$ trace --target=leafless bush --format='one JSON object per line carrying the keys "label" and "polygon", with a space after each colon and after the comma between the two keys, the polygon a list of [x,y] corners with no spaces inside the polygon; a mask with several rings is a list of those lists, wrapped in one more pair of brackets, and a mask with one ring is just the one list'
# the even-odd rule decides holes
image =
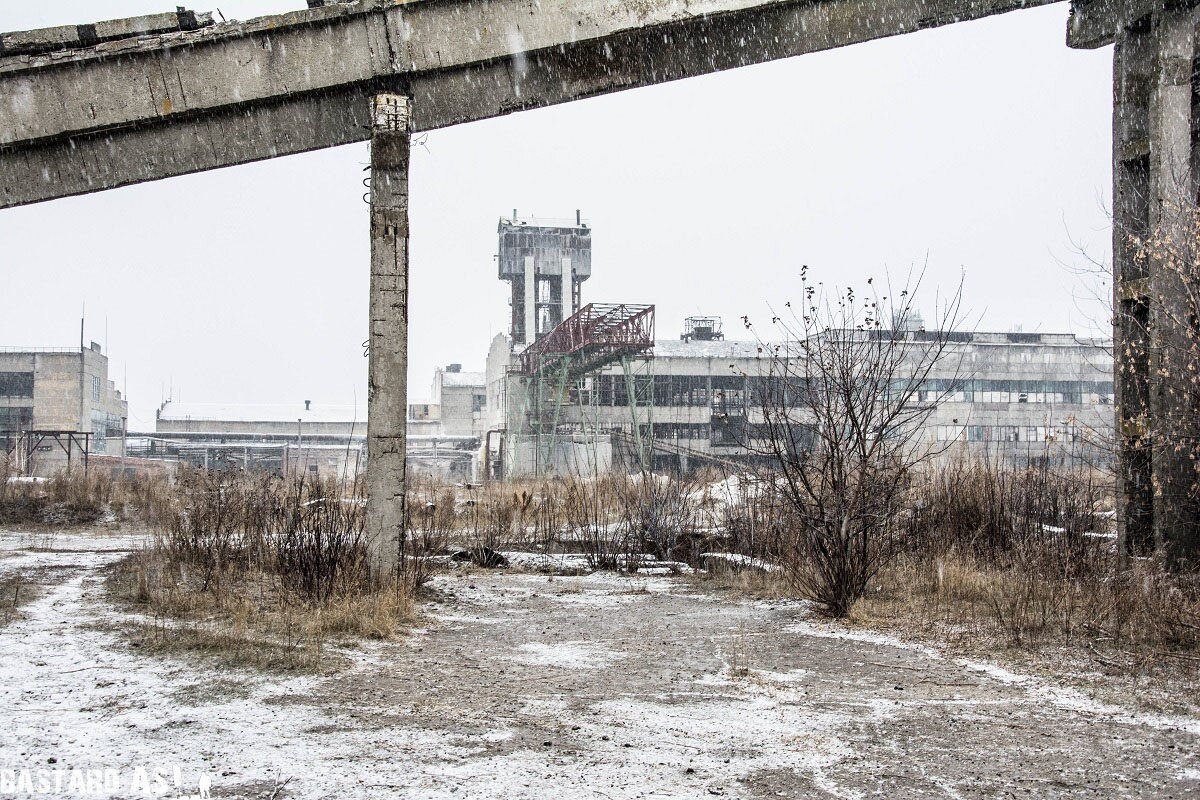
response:
{"label": "leafless bush", "polygon": [[770,368],[756,399],[759,423],[751,425],[744,444],[771,464],[764,478],[775,486],[785,505],[784,563],[799,594],[824,604],[831,614],[845,617],[873,578],[902,548],[900,517],[915,470],[934,456],[919,434],[937,405],[920,401],[921,386],[947,356],[951,331],[958,322],[959,295],[952,297],[929,332],[918,325],[908,287],[891,296],[869,293],[864,298],[850,289],[831,297],[808,281],[806,267],[802,272],[802,305],[774,321],[775,342],[761,342]]}
{"label": "leafless bush", "polygon": [[[408,534],[405,538],[402,565],[402,573],[406,581],[414,590],[427,583],[433,574],[433,558],[444,553],[459,523],[459,513],[456,507],[456,497],[454,488],[443,486],[432,480],[418,480],[410,483],[408,509]],[[471,508],[475,505],[472,498],[466,508]]]}
{"label": "leafless bush", "polygon": [[273,565],[287,587],[315,602],[326,603],[336,595],[349,595],[366,589],[369,577],[367,548],[364,530],[365,505],[356,498],[343,498],[341,485],[335,480],[316,480],[309,483],[299,480],[285,496],[292,503],[282,524],[268,533]]}
{"label": "leafless bush", "polygon": [[185,470],[178,476],[169,501],[156,501],[166,525],[158,531],[152,546],[117,565],[109,581],[110,589],[121,598],[140,605],[162,624],[150,624],[132,634],[145,648],[203,653],[227,662],[276,669],[311,668],[329,662],[323,643],[329,635],[387,636],[411,614],[413,584],[410,573],[380,581],[370,575],[364,528],[365,504],[361,495],[362,485],[304,477],[286,478],[261,474]]}
{"label": "leafless bush", "polygon": [[664,561],[685,561],[695,565],[699,558],[697,486],[693,480],[683,476],[662,476],[644,472],[630,475],[620,475],[614,486],[620,523],[618,527],[625,532],[628,540],[626,549]]}
{"label": "leafless bush", "polygon": [[345,488],[337,481],[303,477],[287,478],[263,474],[199,471],[182,472],[176,487],[181,500],[157,544],[168,560],[191,566],[202,574],[200,591],[207,591],[246,572],[267,571],[278,576],[284,587],[309,602],[326,603],[334,596],[363,590],[368,584],[367,552],[364,531],[364,504],[361,497],[345,496]]}
{"label": "leafless bush", "polygon": [[618,570],[637,562],[639,555],[631,543],[628,526],[617,516],[617,497],[614,487],[617,476],[607,476],[595,479],[573,476],[563,480],[560,485],[563,493],[563,506],[568,538],[579,546],[593,569],[607,569]]}

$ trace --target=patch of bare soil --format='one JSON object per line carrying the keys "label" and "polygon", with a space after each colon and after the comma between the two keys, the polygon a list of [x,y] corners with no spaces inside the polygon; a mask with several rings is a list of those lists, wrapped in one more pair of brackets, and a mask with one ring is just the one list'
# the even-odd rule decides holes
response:
{"label": "patch of bare soil", "polygon": [[9,768],[33,765],[136,767],[176,763],[192,792],[202,774],[212,779],[213,797],[368,798],[531,798],[864,797],[1185,797],[1200,792],[1200,718],[1158,715],[1092,699],[1084,691],[821,621],[802,604],[719,595],[679,578],[595,575],[559,578],[504,570],[458,572],[436,578],[419,626],[398,639],[363,642],[347,655],[353,664],[333,675],[281,677],[238,667],[220,671],[180,656],[139,653],[96,622],[121,620],[99,581],[109,553],[75,553],[69,569],[1,633],[0,702],[10,711],[0,741]]}

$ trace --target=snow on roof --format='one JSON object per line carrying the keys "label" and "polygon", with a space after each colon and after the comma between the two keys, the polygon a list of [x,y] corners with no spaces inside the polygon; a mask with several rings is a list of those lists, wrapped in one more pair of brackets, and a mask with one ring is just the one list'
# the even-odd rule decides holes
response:
{"label": "snow on roof", "polygon": [[441,371],[442,387],[484,387],[486,383],[485,372],[459,372]]}
{"label": "snow on roof", "polygon": [[259,404],[207,403],[168,401],[159,414],[159,419],[166,421],[276,422],[293,422],[300,420],[309,423],[339,423],[364,422],[367,415],[364,403],[357,408],[353,405],[326,404],[314,401],[306,411],[304,402]]}
{"label": "snow on roof", "polygon": [[675,339],[656,340],[654,347],[655,357],[692,358],[747,359],[769,355],[760,351],[760,344],[755,341],[724,340],[708,341],[686,341]]}

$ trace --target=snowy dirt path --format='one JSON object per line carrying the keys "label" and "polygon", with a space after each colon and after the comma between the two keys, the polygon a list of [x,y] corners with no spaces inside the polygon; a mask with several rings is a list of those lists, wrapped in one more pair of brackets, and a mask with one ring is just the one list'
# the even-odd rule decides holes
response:
{"label": "snowy dirt path", "polygon": [[965,664],[882,637],[854,634],[815,619],[800,605],[744,603],[702,594],[674,579],[601,575],[561,578],[506,572],[458,574],[437,578],[420,627],[396,642],[364,646],[352,666],[329,676],[290,678],[213,668],[202,662],[142,655],[97,623],[121,619],[104,595],[100,570],[133,543],[85,536],[60,538],[32,552],[30,541],[0,533],[0,571],[51,565],[42,594],[0,633],[0,701],[8,723],[0,728],[0,769],[52,768],[181,768],[184,788],[194,792],[200,775],[211,777],[214,797],[299,798],[480,798],[917,797],[1190,797],[1200,793],[1200,721],[1145,716],[982,664]]}

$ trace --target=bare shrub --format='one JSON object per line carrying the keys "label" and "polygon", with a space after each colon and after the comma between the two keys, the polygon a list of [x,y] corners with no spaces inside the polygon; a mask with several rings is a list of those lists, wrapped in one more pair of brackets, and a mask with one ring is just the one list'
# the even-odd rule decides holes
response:
{"label": "bare shrub", "polygon": [[344,496],[344,487],[338,481],[304,477],[292,479],[263,474],[199,471],[187,471],[179,477],[178,490],[182,500],[158,542],[168,560],[195,566],[202,574],[201,592],[219,586],[220,581],[247,571],[265,570],[278,575],[284,586],[309,602],[324,603],[336,595],[361,591],[368,583],[367,551],[364,530],[364,504],[360,497]]}
{"label": "bare shrub", "polygon": [[343,498],[341,485],[335,480],[301,481],[293,484],[284,496],[291,503],[282,524],[267,533],[274,569],[281,577],[286,587],[317,603],[326,603],[334,597],[358,593],[365,588],[369,578],[367,546],[365,536],[365,505],[356,498]]}
{"label": "bare shrub", "polygon": [[692,564],[698,563],[699,555],[697,547],[698,511],[694,496],[697,487],[691,479],[681,476],[666,476],[643,472],[620,476],[614,486],[620,523],[619,529],[625,531],[628,539],[625,549],[663,561],[685,561]]}
{"label": "bare shrub", "polygon": [[958,323],[958,294],[949,300],[931,332],[918,327],[908,287],[891,296],[859,295],[850,289],[830,297],[808,281],[806,267],[802,272],[802,306],[773,320],[778,339],[761,343],[770,368],[756,399],[760,421],[745,437],[746,445],[770,463],[766,476],[785,504],[783,559],[798,594],[823,604],[834,616],[846,616],[877,573],[900,551],[904,500],[916,469],[934,456],[919,434],[937,405],[920,399],[921,386],[946,356],[952,328]]}
{"label": "bare shrub", "polygon": [[613,475],[593,479],[574,476],[564,479],[562,485],[567,534],[585,555],[591,568],[618,570],[637,562],[639,556],[632,545],[627,524],[616,515],[617,497],[614,484],[620,477]]}
{"label": "bare shrub", "polygon": [[310,669],[339,660],[325,651],[329,636],[386,637],[411,616],[414,587],[409,574],[374,581],[369,571],[360,483],[349,485],[332,480],[186,470],[179,475],[173,503],[159,503],[167,522],[152,546],[115,566],[108,583],[114,595],[143,607],[155,621],[130,633],[136,643],[151,650],[199,653],[229,663],[272,669]]}
{"label": "bare shrub", "polygon": [[[452,488],[443,486],[431,480],[417,480],[410,483],[407,526],[402,563],[402,575],[414,591],[428,582],[433,575],[434,559],[444,553],[459,524],[456,493]],[[463,510],[474,507],[474,499],[470,497]]]}

